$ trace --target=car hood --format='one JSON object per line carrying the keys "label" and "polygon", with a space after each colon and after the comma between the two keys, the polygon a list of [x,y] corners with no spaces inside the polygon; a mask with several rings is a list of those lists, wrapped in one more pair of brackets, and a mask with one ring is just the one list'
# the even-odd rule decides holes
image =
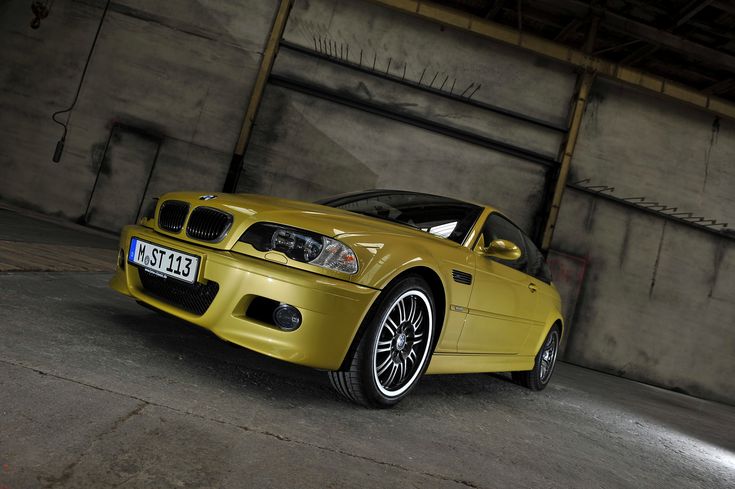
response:
{"label": "car hood", "polygon": [[[231,249],[245,230],[255,222],[270,222],[300,228],[331,237],[343,235],[379,233],[446,241],[442,238],[436,237],[425,232],[411,227],[318,204],[255,194],[228,194],[224,193],[206,194],[198,192],[177,192],[163,195],[159,200],[159,205],[168,200],[186,201],[190,206],[190,210],[200,206],[220,209],[233,215],[233,224],[226,237],[218,243],[209,243],[205,245],[220,249]],[[158,222],[153,225],[158,232],[200,244],[204,243],[186,238],[185,233],[171,233],[158,227]],[[205,195],[208,200],[201,200]]]}

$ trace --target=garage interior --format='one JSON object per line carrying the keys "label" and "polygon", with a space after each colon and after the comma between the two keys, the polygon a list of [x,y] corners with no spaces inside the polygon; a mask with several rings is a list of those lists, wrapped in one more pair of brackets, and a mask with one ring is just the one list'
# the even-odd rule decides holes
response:
{"label": "garage interior", "polygon": [[[735,232],[735,3],[731,0],[444,0],[249,0],[243,1],[13,0],[0,3],[0,199],[0,488],[79,487],[735,487]],[[426,376],[407,400],[392,410],[371,411],[346,404],[333,393],[322,373],[231,347],[203,330],[145,309],[108,289],[121,227],[136,220],[149,200],[172,190],[255,193],[308,201],[370,187],[412,190],[498,205],[545,251],[563,302],[566,327],[562,361],[549,388],[539,393],[523,391],[504,374]]]}

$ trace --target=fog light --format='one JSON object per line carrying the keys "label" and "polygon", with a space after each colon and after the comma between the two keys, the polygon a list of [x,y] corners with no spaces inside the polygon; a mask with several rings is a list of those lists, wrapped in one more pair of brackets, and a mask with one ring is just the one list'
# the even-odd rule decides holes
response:
{"label": "fog light", "polygon": [[117,262],[119,268],[122,269],[124,268],[125,260],[125,253],[122,247],[119,251],[118,255]]}
{"label": "fog light", "polygon": [[293,306],[286,304],[281,304],[273,311],[273,319],[275,324],[282,329],[288,331],[292,331],[296,329],[300,326],[302,319],[301,313]]}

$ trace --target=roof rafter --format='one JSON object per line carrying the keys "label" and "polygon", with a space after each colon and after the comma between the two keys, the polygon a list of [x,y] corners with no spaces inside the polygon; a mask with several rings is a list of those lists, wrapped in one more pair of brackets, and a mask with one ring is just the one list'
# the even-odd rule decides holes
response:
{"label": "roof rafter", "polygon": [[[662,29],[645,24],[606,10],[602,25],[607,29],[639,39],[648,43],[660,46],[689,56],[704,62],[713,64],[735,73],[735,56],[717,50],[694,42]],[[590,8],[590,4],[579,0],[534,0],[535,4],[545,4],[556,10],[564,10],[570,15],[582,18],[586,17]]]}

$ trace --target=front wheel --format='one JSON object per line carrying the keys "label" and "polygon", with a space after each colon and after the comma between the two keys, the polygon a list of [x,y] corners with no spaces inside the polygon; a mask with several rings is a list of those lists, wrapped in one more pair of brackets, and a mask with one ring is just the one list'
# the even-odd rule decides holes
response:
{"label": "front wheel", "polygon": [[550,330],[542,346],[535,359],[534,368],[529,371],[522,371],[512,372],[512,378],[516,383],[532,390],[539,391],[544,389],[548,384],[554,369],[557,357],[560,341],[560,330],[557,324]]}
{"label": "front wheel", "polygon": [[410,276],[401,280],[385,291],[366,319],[364,332],[346,370],[329,373],[330,382],[335,389],[347,399],[366,406],[383,408],[395,405],[413,389],[427,368],[432,353],[435,330],[435,307],[430,289],[424,280],[416,276]]}

